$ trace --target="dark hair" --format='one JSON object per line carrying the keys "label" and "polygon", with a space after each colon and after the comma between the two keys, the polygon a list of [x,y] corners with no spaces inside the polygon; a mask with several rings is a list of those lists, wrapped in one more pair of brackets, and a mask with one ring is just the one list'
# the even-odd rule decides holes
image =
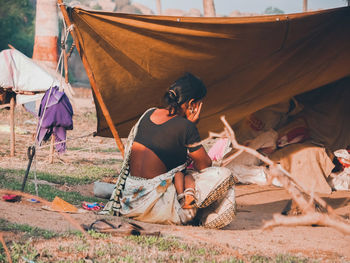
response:
{"label": "dark hair", "polygon": [[202,100],[200,99],[204,98],[207,92],[206,88],[203,82],[197,77],[190,73],[186,73],[178,79],[170,86],[169,90],[165,93],[164,98],[165,101],[168,106],[169,110],[169,115],[173,115],[177,114],[180,107],[183,103],[187,102],[192,99],[195,101]]}

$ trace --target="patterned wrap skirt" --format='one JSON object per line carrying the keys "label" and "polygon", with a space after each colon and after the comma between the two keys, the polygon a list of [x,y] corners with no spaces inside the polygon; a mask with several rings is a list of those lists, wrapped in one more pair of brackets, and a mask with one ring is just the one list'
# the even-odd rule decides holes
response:
{"label": "patterned wrap skirt", "polygon": [[[185,164],[179,166],[163,174],[151,179],[147,179],[134,176],[129,172],[129,163],[131,147],[135,137],[139,123],[139,120],[129,134],[128,141],[126,145],[124,161],[116,185],[109,202],[106,205],[103,212],[116,215],[120,215],[144,222],[166,224],[181,224],[180,216],[181,206],[177,199],[177,195],[174,183],[174,179],[175,173],[184,169]],[[201,223],[205,226],[213,228],[220,228],[231,222],[234,216],[235,208],[234,179],[230,170],[223,167],[209,167],[198,172],[194,171],[190,172],[195,179],[196,205],[201,211],[202,218]]]}

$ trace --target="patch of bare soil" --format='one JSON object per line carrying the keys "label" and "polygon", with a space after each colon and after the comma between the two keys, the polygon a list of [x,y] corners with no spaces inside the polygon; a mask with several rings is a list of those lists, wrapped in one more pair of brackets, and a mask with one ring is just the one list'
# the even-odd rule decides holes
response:
{"label": "patch of bare soil", "polygon": [[[350,262],[350,235],[345,235],[332,228],[315,226],[279,227],[266,231],[261,230],[264,221],[272,219],[274,213],[280,213],[290,198],[287,192],[281,188],[270,186],[246,185],[236,185],[237,214],[235,220],[229,225],[221,230],[206,229],[202,227],[148,224],[140,222],[136,222],[149,231],[159,231],[164,235],[176,236],[193,243],[204,242],[228,250],[238,255],[247,254],[256,254],[268,256],[273,256],[277,254],[288,254],[320,260],[322,262]],[[0,200],[0,218],[5,219],[13,223],[24,224],[58,232],[62,232],[77,229],[60,214],[55,212],[44,210],[41,203],[31,203],[25,200],[18,203],[10,203]],[[29,134],[17,136],[17,156],[13,158],[8,158],[8,141],[2,133],[0,137],[0,168],[25,168],[27,161],[25,154],[25,147],[20,144],[27,145],[35,129],[34,125],[23,124],[28,115],[22,118],[18,112],[17,126],[29,131]],[[107,165],[117,170],[119,164],[107,160],[119,158],[118,153],[105,150],[97,153],[84,151],[67,154],[66,160],[62,161],[56,160],[53,165],[59,169],[60,165],[64,165],[64,169],[69,169],[70,164],[83,164],[87,162],[97,166]],[[76,136],[94,131],[96,123],[95,119],[89,115],[92,110],[91,97],[79,99],[80,108],[76,108],[77,118],[84,118],[84,122],[78,122],[71,134]],[[334,208],[336,213],[349,220],[350,210],[350,191],[338,191],[322,197]],[[80,214],[70,214],[70,216],[80,224],[90,224],[98,219],[105,218],[115,224],[121,223],[121,218],[109,216],[102,216],[90,211]],[[114,139],[89,137],[83,140],[70,142],[69,147],[78,147],[85,148],[93,146],[97,147],[106,144],[111,147],[115,147]],[[93,193],[93,184],[88,185],[60,186],[60,190],[71,191],[77,191],[83,195],[90,197]],[[46,162],[47,151],[38,156],[38,169],[45,171],[49,170],[50,165]],[[6,241],[17,240],[18,236],[8,233],[4,237]],[[57,245],[57,239],[52,239],[44,242],[48,247]],[[6,119],[1,119],[0,123],[6,123]],[[2,117],[7,116],[0,112]]]}
{"label": "patch of bare soil", "polygon": [[58,189],[64,191],[78,192],[80,194],[84,196],[91,197],[95,196],[94,195],[94,191],[93,190],[94,184],[92,183],[90,184],[79,185],[69,186],[66,184],[58,186],[55,187]]}
{"label": "patch of bare soil", "polygon": [[[177,236],[190,242],[203,242],[224,248],[233,247],[239,254],[258,254],[268,256],[279,254],[288,254],[336,262],[350,261],[350,235],[346,236],[332,228],[316,226],[280,227],[270,230],[263,231],[261,228],[265,220],[271,219],[274,213],[280,213],[287,202],[289,197],[286,191],[280,188],[267,186],[247,185],[236,185],[237,203],[237,215],[235,220],[228,226],[221,230],[206,229],[202,227],[182,226],[169,226],[136,222],[149,231],[159,231],[164,235]],[[1,217],[13,223],[26,224],[58,232],[63,232],[77,229],[59,213],[43,210],[40,203],[35,204],[24,201],[18,203],[0,202],[0,209]],[[350,212],[350,192],[341,191],[323,197],[332,205],[338,215],[347,216]],[[102,216],[90,211],[82,214],[71,214],[70,216],[80,224],[90,224],[98,219],[104,218],[117,225],[121,222],[121,218],[109,216]]]}

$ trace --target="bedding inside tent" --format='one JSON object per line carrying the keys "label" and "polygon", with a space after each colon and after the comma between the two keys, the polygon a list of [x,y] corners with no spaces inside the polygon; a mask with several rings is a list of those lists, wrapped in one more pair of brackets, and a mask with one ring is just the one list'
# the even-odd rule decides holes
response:
{"label": "bedding inside tent", "polygon": [[[267,107],[246,117],[234,126],[238,140],[244,144],[251,141],[255,138],[264,133],[266,134],[274,128],[277,132],[277,138],[282,138],[285,134],[289,133],[291,141],[287,141],[282,145],[269,154],[271,159],[281,164],[304,189],[321,193],[329,194],[332,190],[328,182],[335,166],[332,161],[334,157],[333,151],[347,148],[350,144],[350,124],[349,120],[350,108],[350,78],[348,77],[335,82],[305,93],[296,96],[292,99],[278,104]],[[244,180],[250,180],[255,183],[264,182],[263,173],[263,169],[256,164],[249,164],[246,160],[231,163],[228,167]],[[276,139],[276,144],[278,144],[279,139]],[[238,166],[242,164],[246,166]]]}

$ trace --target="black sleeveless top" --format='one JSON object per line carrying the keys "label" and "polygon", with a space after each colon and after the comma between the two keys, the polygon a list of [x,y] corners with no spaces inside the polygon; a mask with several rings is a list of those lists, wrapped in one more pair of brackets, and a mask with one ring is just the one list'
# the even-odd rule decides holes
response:
{"label": "black sleeveless top", "polygon": [[199,149],[201,145],[194,147],[188,147],[189,145],[200,142],[200,137],[195,124],[185,118],[180,116],[176,116],[162,124],[155,124],[150,119],[151,115],[156,109],[148,111],[141,120],[139,124],[138,130],[134,140],[135,141],[143,145],[153,151],[165,165],[168,171],[186,162],[187,158],[187,149],[191,152]]}

